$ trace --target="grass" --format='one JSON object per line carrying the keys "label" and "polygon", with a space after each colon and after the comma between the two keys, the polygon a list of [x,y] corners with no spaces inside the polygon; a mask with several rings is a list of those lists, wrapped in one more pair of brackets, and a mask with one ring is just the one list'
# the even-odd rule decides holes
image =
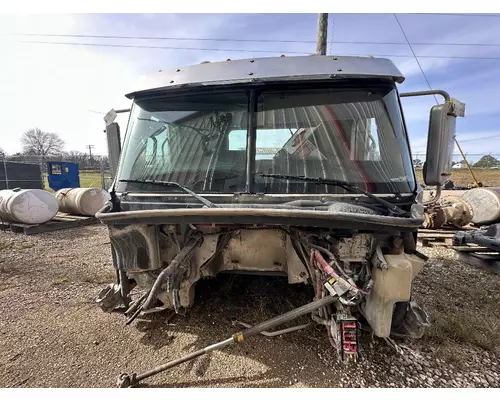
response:
{"label": "grass", "polygon": [[114,270],[109,269],[103,272],[79,271],[79,272],[68,275],[61,276],[57,278],[52,282],[52,286],[57,286],[70,283],[79,283],[102,284],[107,284],[115,282],[116,276]]}
{"label": "grass", "polygon": [[498,319],[493,316],[489,317],[486,315],[479,315],[473,311],[465,309],[460,313],[449,313],[439,312],[434,315],[435,320],[430,329],[429,336],[438,344],[446,347],[453,342],[468,345],[475,345],[482,349],[491,351],[500,346],[500,324]]}
{"label": "grass", "polygon": [[64,276],[56,279],[52,282],[52,286],[58,286],[63,284],[66,283],[70,282],[70,280],[68,276]]}
{"label": "grass", "polygon": [[436,352],[436,355],[458,366],[468,361],[472,350],[479,350],[478,355],[481,351],[500,355],[500,318],[498,293],[500,289],[500,280],[498,276],[480,271],[451,259],[454,254],[452,250],[432,251],[428,248],[422,251],[432,258],[415,280],[415,299],[427,312],[431,320],[431,325],[426,332],[420,343]]}
{"label": "grass", "polygon": [[[80,171],[80,187],[84,188],[88,188],[93,187],[101,188],[101,173],[98,171]],[[47,176],[48,175],[44,174],[44,185],[46,189],[50,192],[54,193],[54,191],[49,187],[48,182]],[[110,173],[105,172],[104,175],[105,179],[105,183],[111,177]]]}

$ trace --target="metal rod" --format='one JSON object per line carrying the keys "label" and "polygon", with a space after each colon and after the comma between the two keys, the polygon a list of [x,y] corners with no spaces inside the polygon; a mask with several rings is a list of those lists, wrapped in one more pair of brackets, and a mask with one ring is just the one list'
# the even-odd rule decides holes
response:
{"label": "metal rod", "polygon": [[247,149],[246,156],[247,154],[246,167],[246,193],[253,193],[254,185],[254,172],[255,168],[256,146],[256,123],[257,101],[257,96],[255,90],[251,90],[250,92],[248,108],[247,140]]}
{"label": "metal rod", "polygon": [[309,313],[334,302],[338,300],[338,297],[328,296],[312,302],[249,328],[241,332],[239,332],[224,340],[201,349],[159,366],[151,370],[141,374],[123,374],[119,376],[118,383],[119,387],[130,387],[135,385],[140,381],[181,364],[187,362],[207,353],[227,347],[234,343],[238,343],[243,341],[247,338],[258,334],[262,332]]}
{"label": "metal rod", "polygon": [[454,136],[454,140],[460,152],[467,167],[475,182],[478,187],[481,186],[483,186],[478,181],[475,176],[462,150],[460,145],[459,144],[457,138],[456,140],[456,136]]}
{"label": "metal rod", "polygon": [[425,91],[420,91],[412,92],[400,93],[399,96],[402,97],[427,96],[425,95],[440,95],[444,98],[446,102],[449,102],[451,99],[450,95],[445,91],[443,90],[429,90]]}
{"label": "metal rod", "polygon": [[327,42],[328,20],[328,13],[320,13],[318,16],[318,23],[317,40],[317,44],[316,53],[319,55],[326,55],[327,47]]}
{"label": "metal rod", "polygon": [[[272,332],[264,331],[260,332],[261,335],[268,337],[273,337],[301,330],[308,328],[312,324],[308,323],[301,325],[295,326]],[[239,321],[235,321],[234,320],[233,325],[239,325],[245,328],[251,328],[252,326],[253,325],[243,322]]]}
{"label": "metal rod", "polygon": [[[338,300],[338,297],[328,296],[321,299],[317,300],[295,309],[288,312],[284,314],[263,322],[245,330],[240,334],[244,337],[240,341],[254,335],[258,334],[263,331],[266,331],[289,321],[310,313],[315,310]],[[239,334],[234,335],[238,336]]]}

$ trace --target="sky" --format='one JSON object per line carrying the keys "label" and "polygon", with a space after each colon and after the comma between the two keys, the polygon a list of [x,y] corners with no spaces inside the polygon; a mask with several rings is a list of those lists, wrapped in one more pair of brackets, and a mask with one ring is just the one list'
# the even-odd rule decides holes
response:
{"label": "sky", "polygon": [[[65,150],[87,151],[86,145],[93,145],[93,154],[107,154],[103,116],[112,108],[129,108],[131,103],[124,95],[132,89],[139,76],[159,70],[173,69],[205,61],[245,58],[308,54],[315,52],[317,14],[88,14],[0,15],[0,88],[0,147],[10,155],[21,150],[20,137],[23,132],[34,127],[57,134],[66,142]],[[500,90],[500,15],[478,16],[414,14],[396,14],[432,88],[446,90],[454,98],[466,103],[465,118],[457,119],[457,137],[464,151],[474,160],[481,154],[495,154],[500,158],[500,104],[497,94]],[[329,35],[328,55],[363,55],[388,56],[407,78],[399,87],[400,92],[430,89],[393,14],[329,14]],[[414,157],[421,158],[425,151],[429,111],[436,101],[431,97],[402,99]],[[73,35],[135,36],[189,38],[194,40],[112,39],[77,37]],[[77,45],[76,43],[103,45],[131,45],[172,47],[181,49],[137,48]],[[123,132],[128,118],[122,114],[118,120]],[[73,44],[32,43],[28,41],[69,43]],[[222,42],[205,39],[228,39]],[[40,36],[49,34],[74,36]],[[33,34],[27,37],[11,34]],[[301,42],[269,42],[273,40]]]}

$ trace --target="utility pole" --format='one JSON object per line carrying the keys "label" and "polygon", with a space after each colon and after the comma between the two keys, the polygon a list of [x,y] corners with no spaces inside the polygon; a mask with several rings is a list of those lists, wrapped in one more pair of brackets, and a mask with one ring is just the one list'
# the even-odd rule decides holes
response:
{"label": "utility pole", "polygon": [[92,152],[92,148],[96,147],[93,145],[86,145],[87,149],[88,147],[89,153],[89,162],[91,168],[93,165]]}
{"label": "utility pole", "polygon": [[318,21],[317,42],[317,46],[316,53],[319,55],[326,55],[327,47],[327,43],[328,21],[328,13],[320,13],[318,16]]}

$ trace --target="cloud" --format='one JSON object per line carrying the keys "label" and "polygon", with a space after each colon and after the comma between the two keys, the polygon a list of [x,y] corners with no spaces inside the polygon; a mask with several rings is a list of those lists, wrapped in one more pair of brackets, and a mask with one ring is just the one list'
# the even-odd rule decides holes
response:
{"label": "cloud", "polygon": [[[103,154],[107,152],[104,134],[103,114],[112,108],[128,108],[131,102],[124,97],[142,73],[175,66],[184,59],[187,63],[197,55],[185,53],[181,56],[174,51],[164,50],[154,51],[146,49],[122,49],[51,44],[16,43],[12,37],[1,37],[0,42],[2,61],[0,68],[0,86],[2,90],[0,105],[2,112],[2,148],[9,153],[20,151],[20,134],[36,125],[44,130],[58,133],[66,143],[66,149],[85,151],[86,144],[94,144],[96,153]],[[124,35],[159,35],[159,26],[167,26],[163,34],[174,36],[204,35],[222,24],[223,18],[207,18],[203,21],[191,18],[189,23],[179,16],[139,15],[125,16],[87,15],[77,16],[1,16],[0,23],[3,32],[15,33],[28,32],[41,33],[76,34],[82,33]],[[29,37],[21,40],[66,41],[89,43],[92,39]],[[122,126],[124,131],[127,117],[121,116]]]}
{"label": "cloud", "polygon": [[[105,113],[112,108],[126,108],[131,104],[124,96],[142,74],[201,62],[274,55],[290,52],[314,52],[315,46],[317,14],[311,14],[93,14],[0,16],[0,32],[180,37],[299,40],[313,41],[313,43],[293,43],[125,40],[113,39],[29,37],[25,38],[0,37],[1,52],[0,75],[2,122],[2,148],[11,153],[20,150],[19,138],[22,132],[35,126],[59,133],[67,143],[67,149],[85,150],[85,144],[94,144],[96,153],[106,154],[103,115],[89,110]],[[499,108],[496,100],[500,85],[496,78],[500,72],[500,63],[492,61],[422,58],[420,62],[434,87],[449,90],[451,95],[467,103],[466,118],[457,122],[457,132],[495,132]],[[328,49],[337,54],[384,54],[411,55],[393,16],[389,14],[375,15],[343,15],[333,15],[332,38],[341,41],[401,41],[402,45],[373,45],[335,44]],[[456,18],[401,15],[400,19],[411,42],[493,43],[500,32],[500,28],[486,18]],[[429,97],[402,100],[413,147],[421,145],[427,133],[427,122],[433,99]],[[221,52],[155,49],[136,49],[104,47],[88,47],[15,43],[12,39],[93,43],[127,44],[228,49]],[[411,58],[393,57],[394,61],[407,78],[400,91],[426,90],[426,84],[416,62]],[[461,55],[466,48],[469,56],[492,54],[494,49],[426,46],[414,46],[418,55]],[[473,144],[465,141],[464,147],[487,151],[493,143]],[[272,50],[276,53],[251,53],[229,49],[258,50]],[[120,119],[124,131],[127,117],[122,115]]]}

